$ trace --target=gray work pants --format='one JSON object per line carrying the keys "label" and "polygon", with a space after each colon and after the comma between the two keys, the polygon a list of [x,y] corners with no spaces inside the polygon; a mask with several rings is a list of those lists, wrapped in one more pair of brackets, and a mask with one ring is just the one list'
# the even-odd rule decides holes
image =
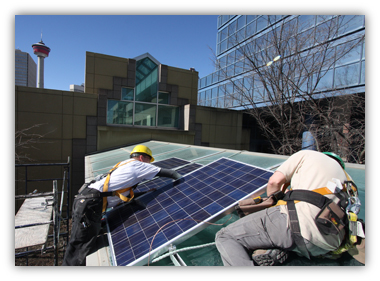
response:
{"label": "gray work pants", "polygon": [[224,265],[229,266],[252,266],[254,265],[251,257],[247,250],[278,248],[283,249],[290,249],[293,245],[293,241],[290,230],[287,226],[287,215],[280,212],[279,207],[272,207],[249,215],[242,218],[222,229],[217,233],[215,238],[216,246],[221,256]]}
{"label": "gray work pants", "polygon": [[[287,215],[280,212],[280,207],[272,207],[244,217],[222,229],[217,233],[215,238],[216,246],[221,256],[224,266],[253,266],[254,264],[247,250],[265,249],[276,248],[293,251],[299,254],[301,253],[294,244],[292,237],[290,228],[287,227]],[[328,251],[315,246],[307,240],[304,239],[307,248],[310,253],[315,256],[324,254]]]}

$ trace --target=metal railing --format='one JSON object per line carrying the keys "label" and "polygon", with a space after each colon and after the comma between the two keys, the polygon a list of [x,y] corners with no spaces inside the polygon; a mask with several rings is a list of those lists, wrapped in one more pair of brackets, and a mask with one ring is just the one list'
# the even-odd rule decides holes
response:
{"label": "metal railing", "polygon": [[[53,224],[53,234],[48,236],[48,238],[53,238],[53,246],[47,247],[45,243],[40,250],[30,250],[26,247],[26,251],[15,253],[15,257],[18,258],[25,257],[28,266],[28,255],[38,252],[45,252],[53,250],[54,252],[54,265],[58,265],[58,246],[60,237],[64,237],[67,246],[69,238],[69,222],[70,200],[70,158],[69,156],[67,163],[45,163],[23,164],[16,164],[15,167],[19,169],[24,168],[24,180],[25,182],[24,195],[15,195],[15,200],[47,196],[53,196],[53,219],[50,221],[39,223],[32,223],[15,227],[15,229],[24,227],[28,227],[38,225],[49,224]],[[29,177],[28,170],[32,167],[42,168],[45,167],[61,167],[64,169],[62,177],[30,179]],[[37,191],[31,192],[28,189],[28,183],[35,182],[45,182],[48,181],[53,181],[53,192],[34,193]],[[66,222],[66,231],[61,233],[60,229],[61,227],[61,222]],[[58,181],[62,181],[62,186],[61,191],[58,190]],[[65,206],[65,214],[63,217],[64,207]],[[61,196],[60,204],[59,201],[59,196]],[[64,197],[66,197],[66,202],[64,202]]]}

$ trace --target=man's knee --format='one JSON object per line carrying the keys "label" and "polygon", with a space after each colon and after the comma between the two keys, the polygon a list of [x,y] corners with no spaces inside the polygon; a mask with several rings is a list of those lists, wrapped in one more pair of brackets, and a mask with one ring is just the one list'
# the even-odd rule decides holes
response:
{"label": "man's knee", "polygon": [[222,235],[223,237],[224,229],[224,228],[223,228],[217,232],[215,236],[215,241],[217,244],[220,239]]}

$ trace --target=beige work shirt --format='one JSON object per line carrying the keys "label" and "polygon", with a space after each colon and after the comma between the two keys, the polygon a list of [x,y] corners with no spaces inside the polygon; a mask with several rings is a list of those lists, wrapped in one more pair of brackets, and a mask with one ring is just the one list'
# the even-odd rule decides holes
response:
{"label": "beige work shirt", "polygon": [[[276,170],[280,172],[286,177],[286,182],[290,183],[292,190],[314,190],[322,187],[326,187],[328,181],[331,181],[333,178],[338,179],[342,182],[346,181],[346,176],[342,168],[337,161],[322,153],[309,150],[303,150],[294,154]],[[323,249],[331,251],[337,249],[343,240],[345,232],[344,230],[337,235],[327,235],[321,234],[313,220],[320,210],[320,209],[311,204],[303,202],[296,203],[296,208],[302,236],[313,244]],[[281,212],[288,213],[286,205],[281,205]],[[338,201],[337,197],[333,195],[328,195],[334,202]]]}

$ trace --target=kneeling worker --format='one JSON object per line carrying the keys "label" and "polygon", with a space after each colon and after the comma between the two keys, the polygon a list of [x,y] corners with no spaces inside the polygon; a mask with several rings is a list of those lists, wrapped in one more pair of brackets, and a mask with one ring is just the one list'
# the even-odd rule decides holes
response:
{"label": "kneeling worker", "polygon": [[[295,252],[308,258],[312,256],[320,256],[336,250],[346,243],[348,236],[354,246],[355,237],[351,236],[351,224],[356,228],[358,222],[350,217],[349,223],[346,213],[353,217],[358,214],[358,207],[348,203],[358,201],[358,197],[350,197],[347,191],[357,191],[355,186],[349,184],[351,179],[344,169],[345,165],[340,157],[332,153],[324,153],[308,150],[302,150],[289,157],[276,171],[268,181],[267,190],[268,196],[282,194],[274,200],[277,205],[263,210],[246,215],[237,221],[220,230],[216,235],[216,245],[225,266],[254,266],[255,257],[250,255],[247,250],[254,251],[258,249],[276,249]],[[291,191],[281,194],[281,187],[291,185]]]}
{"label": "kneeling worker", "polygon": [[70,241],[66,250],[62,265],[65,266],[82,266],[86,264],[86,257],[95,243],[98,234],[101,228],[101,220],[102,214],[107,208],[114,207],[123,202],[128,202],[134,198],[133,189],[141,182],[145,180],[151,180],[156,176],[173,178],[175,180],[182,178],[180,174],[173,170],[160,168],[150,164],[154,159],[151,151],[148,147],[141,145],[137,145],[132,151],[130,155],[131,159],[120,162],[113,167],[109,172],[82,186],[73,202],[72,220],[72,227]]}

